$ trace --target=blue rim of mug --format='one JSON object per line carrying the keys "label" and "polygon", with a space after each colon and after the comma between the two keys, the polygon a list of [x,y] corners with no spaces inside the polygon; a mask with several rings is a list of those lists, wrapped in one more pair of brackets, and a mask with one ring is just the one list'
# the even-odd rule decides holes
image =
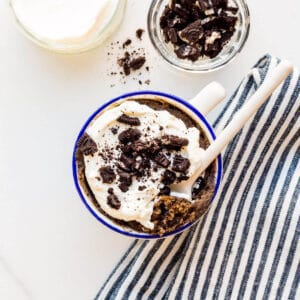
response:
{"label": "blue rim of mug", "polygon": [[[115,98],[107,102],[98,108],[88,119],[83,126],[78,135],[73,149],[72,164],[72,169],[74,182],[78,193],[82,201],[91,214],[99,221],[104,225],[110,229],[126,236],[143,239],[156,239],[163,238],[177,234],[182,232],[198,222],[200,218],[199,218],[193,222],[186,224],[175,230],[167,233],[163,235],[157,235],[141,233],[142,234],[134,233],[120,229],[120,226],[117,225],[115,226],[109,223],[96,214],[92,206],[87,200],[81,189],[78,179],[77,172],[76,158],[77,144],[79,138],[83,135],[90,123],[94,118],[98,114],[107,107],[115,102],[128,98],[143,95],[148,95],[168,98],[183,105],[191,111],[201,120],[201,124],[204,124],[210,135],[213,140],[215,140],[216,136],[213,129],[204,116],[193,106],[188,102],[176,96],[162,92],[146,90],[144,91],[132,92],[124,94]],[[220,154],[217,159],[217,174],[215,187],[213,196],[211,199],[211,204],[215,198],[220,186],[222,174],[222,158]]]}

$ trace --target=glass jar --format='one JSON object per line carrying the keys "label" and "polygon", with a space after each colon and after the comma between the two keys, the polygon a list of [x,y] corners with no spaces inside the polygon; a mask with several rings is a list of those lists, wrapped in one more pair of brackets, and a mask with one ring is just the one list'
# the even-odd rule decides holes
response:
{"label": "glass jar", "polygon": [[230,4],[238,8],[236,30],[234,34],[222,50],[216,57],[212,58],[205,57],[193,62],[189,60],[178,58],[174,51],[173,45],[170,43],[166,43],[164,39],[163,33],[160,27],[160,18],[166,5],[170,2],[167,0],[154,0],[150,7],[148,15],[148,30],[151,41],[154,47],[161,56],[171,65],[182,70],[198,73],[204,73],[219,69],[223,67],[235,58],[238,53],[242,50],[248,36],[250,27],[250,16],[247,4],[242,0],[230,0]]}
{"label": "glass jar", "polygon": [[[70,54],[83,52],[96,47],[100,44],[107,38],[113,34],[113,33],[118,27],[122,21],[126,4],[126,0],[111,0],[106,1],[107,5],[111,5],[108,9],[105,5],[103,13],[95,17],[95,20],[91,28],[87,28],[87,32],[83,35],[75,38],[69,37],[57,39],[49,38],[46,34],[42,34],[36,30],[39,26],[35,23],[35,29],[23,20],[30,20],[30,15],[26,16],[27,11],[22,10],[22,6],[15,4],[19,1],[13,0],[9,0],[9,4],[17,26],[25,36],[38,45],[49,50],[60,53]],[[53,7],[61,5],[63,1],[57,0],[53,2]],[[104,13],[106,14],[104,20],[100,20]],[[80,9],[77,13],[77,15],[80,19]],[[42,5],[42,0],[37,4]],[[84,3],[88,6],[88,1]],[[68,22],[68,18],[64,21]],[[42,23],[44,21],[40,18]]]}

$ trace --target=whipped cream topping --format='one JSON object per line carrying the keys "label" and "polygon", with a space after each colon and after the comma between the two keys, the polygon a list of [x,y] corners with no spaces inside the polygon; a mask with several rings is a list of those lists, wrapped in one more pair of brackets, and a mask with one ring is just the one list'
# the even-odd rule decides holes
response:
{"label": "whipped cream topping", "polygon": [[118,4],[119,0],[11,0],[11,4],[14,10],[16,15],[19,20],[27,30],[40,38],[51,42],[55,42],[67,44],[71,44],[82,43],[88,40],[103,29],[107,25],[114,13]]}
{"label": "whipped cream topping", "polygon": [[[200,132],[196,127],[187,128],[183,121],[168,112],[164,110],[160,111],[153,109],[147,105],[141,104],[136,101],[127,101],[106,111],[94,119],[87,129],[86,132],[97,145],[99,152],[104,151],[101,153],[109,152],[109,159],[103,155],[96,153],[93,155],[84,155],[85,171],[85,175],[89,185],[96,199],[104,211],[113,218],[126,221],[137,221],[146,228],[153,229],[154,225],[151,221],[151,217],[154,205],[158,199],[159,190],[162,186],[161,181],[164,168],[153,168],[154,164],[151,160],[151,176],[146,176],[139,178],[133,177],[132,182],[127,192],[123,192],[119,189],[117,180],[111,183],[104,183],[99,176],[99,169],[104,166],[109,166],[116,171],[117,166],[121,152],[118,146],[119,142],[118,135],[123,131],[131,127],[130,125],[118,122],[117,119],[120,115],[125,114],[131,117],[137,117],[140,121],[140,126],[133,126],[142,132],[141,141],[147,141],[167,135],[175,135],[179,137],[188,139],[188,145],[183,147],[180,152],[183,157],[188,158],[190,162],[190,166],[186,175],[190,176],[194,171],[199,162],[203,150],[199,146],[199,140]],[[112,208],[108,203],[107,198],[109,188],[113,188],[114,192],[121,204],[119,209]],[[119,133],[113,132],[112,128],[117,129]],[[139,188],[143,186],[142,190]]]}

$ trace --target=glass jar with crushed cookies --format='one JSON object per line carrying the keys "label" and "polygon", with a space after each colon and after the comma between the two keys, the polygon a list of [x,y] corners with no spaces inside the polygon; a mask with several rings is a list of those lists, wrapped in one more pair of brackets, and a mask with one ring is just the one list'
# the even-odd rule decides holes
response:
{"label": "glass jar with crushed cookies", "polygon": [[158,52],[167,62],[176,67],[185,70],[195,72],[206,72],[218,69],[224,66],[232,60],[242,49],[248,37],[250,26],[250,18],[247,4],[242,0],[156,0],[153,1],[148,14],[148,29],[151,41]]}

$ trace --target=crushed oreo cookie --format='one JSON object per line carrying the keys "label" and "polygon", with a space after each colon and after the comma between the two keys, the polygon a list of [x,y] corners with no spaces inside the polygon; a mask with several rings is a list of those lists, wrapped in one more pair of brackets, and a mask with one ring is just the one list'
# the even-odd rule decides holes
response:
{"label": "crushed oreo cookie", "polygon": [[169,170],[167,170],[163,173],[162,178],[162,183],[166,184],[164,185],[169,185],[175,182],[176,178],[176,174],[173,172]]}
{"label": "crushed oreo cookie", "polygon": [[122,44],[123,49],[130,45],[132,42],[132,40],[131,39],[127,39],[123,44],[123,46]]}
{"label": "crushed oreo cookie", "polygon": [[121,143],[125,144],[129,142],[133,142],[141,137],[141,133],[140,130],[134,128],[130,128],[128,129],[123,131],[119,134],[118,138]]}
{"label": "crushed oreo cookie", "polygon": [[111,183],[115,180],[116,176],[113,169],[109,166],[104,166],[99,169],[99,172],[102,179],[103,183]]}
{"label": "crushed oreo cookie", "polygon": [[127,124],[135,126],[139,126],[141,124],[139,119],[136,117],[131,117],[125,114],[122,114],[121,116],[117,118],[117,121],[121,123]]}
{"label": "crushed oreo cookie", "polygon": [[203,37],[204,33],[204,31],[201,24],[201,20],[197,20],[187,26],[182,30],[178,32],[178,35],[179,37],[182,41],[188,43],[186,44],[194,45]]}
{"label": "crushed oreo cookie", "polygon": [[[124,167],[120,167],[121,169],[126,171],[128,170],[129,172],[132,166],[135,161],[133,158],[127,155],[123,152],[120,157],[120,161],[124,164]],[[126,169],[124,169],[125,166]],[[119,166],[121,166],[120,164]]]}
{"label": "crushed oreo cookie", "polygon": [[134,71],[140,69],[144,64],[146,62],[146,58],[144,56],[140,56],[132,58],[129,52],[126,51],[124,54],[124,57],[118,59],[117,62],[119,65],[119,66],[123,68],[123,71],[126,76],[128,76],[131,72],[132,69]]}
{"label": "crushed oreo cookie", "polygon": [[187,146],[189,142],[188,139],[184,138],[182,138],[172,135],[165,135],[161,137],[161,142],[163,146],[169,149],[176,150],[178,151],[179,150],[184,146]]}
{"label": "crushed oreo cookie", "polygon": [[136,58],[130,61],[129,65],[132,70],[137,70],[141,68],[144,64],[146,61],[145,57],[141,56]]}
{"label": "crushed oreo cookie", "polygon": [[236,30],[237,16],[238,8],[230,6],[229,0],[172,0],[165,8],[160,18],[160,24],[166,43],[171,42],[174,47],[174,51],[179,58],[194,61],[205,56],[212,58],[217,56],[232,37]]}
{"label": "crushed oreo cookie", "polygon": [[121,207],[121,203],[116,195],[114,193],[112,188],[110,192],[108,191],[109,195],[108,193],[107,200],[107,204],[114,209],[119,209]]}
{"label": "crushed oreo cookie", "polygon": [[185,181],[189,179],[189,176],[185,175],[182,175],[181,173],[181,175],[177,177],[177,182]]}
{"label": "crushed oreo cookie", "polygon": [[124,193],[125,193],[129,190],[129,186],[122,182],[118,185],[118,186],[120,190]]}
{"label": "crushed oreo cookie", "polygon": [[118,172],[119,177],[119,181],[129,187],[132,183],[132,178],[131,174],[128,173],[123,171],[124,172],[119,171],[121,172]]}
{"label": "crushed oreo cookie", "polygon": [[180,172],[183,173],[187,171],[190,166],[190,162],[189,159],[182,157],[184,156],[179,155],[175,155],[173,159],[172,170],[176,172]]}
{"label": "crushed oreo cookie", "polygon": [[160,195],[170,195],[171,190],[170,189],[168,186],[165,186],[161,188],[159,194]]}
{"label": "crushed oreo cookie", "polygon": [[162,153],[158,153],[154,158],[154,161],[161,166],[165,168],[167,168],[170,164],[171,163],[166,156]]}
{"label": "crushed oreo cookie", "polygon": [[93,140],[87,133],[84,133],[80,138],[77,143],[77,148],[85,155],[92,155],[98,151],[96,143]]}

